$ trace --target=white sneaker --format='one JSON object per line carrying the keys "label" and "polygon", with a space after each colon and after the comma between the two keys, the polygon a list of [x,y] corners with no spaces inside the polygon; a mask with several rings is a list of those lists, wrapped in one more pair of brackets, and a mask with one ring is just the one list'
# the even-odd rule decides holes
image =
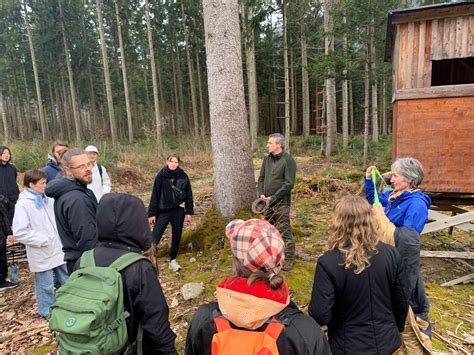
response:
{"label": "white sneaker", "polygon": [[181,268],[181,266],[177,263],[176,259],[172,259],[174,260],[171,260],[169,264],[169,268],[176,272],[180,270]]}

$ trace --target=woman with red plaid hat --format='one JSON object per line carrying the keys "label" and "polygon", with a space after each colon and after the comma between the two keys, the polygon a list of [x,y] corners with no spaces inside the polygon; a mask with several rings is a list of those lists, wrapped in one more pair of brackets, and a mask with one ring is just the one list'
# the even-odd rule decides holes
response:
{"label": "woman with red plaid hat", "polygon": [[233,257],[233,265],[234,275],[223,280],[216,288],[217,301],[200,306],[193,318],[188,333],[186,343],[186,354],[212,354],[231,354],[235,351],[240,354],[255,353],[264,349],[266,354],[330,354],[329,346],[319,326],[313,319],[304,315],[290,299],[288,287],[280,274],[284,260],[284,242],[278,230],[266,221],[257,219],[245,220],[234,220],[227,225],[225,234],[229,238]]}

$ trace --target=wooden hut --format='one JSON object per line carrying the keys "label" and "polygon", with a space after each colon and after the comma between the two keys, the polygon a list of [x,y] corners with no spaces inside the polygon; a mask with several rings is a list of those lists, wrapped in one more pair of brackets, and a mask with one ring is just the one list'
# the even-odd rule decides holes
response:
{"label": "wooden hut", "polygon": [[393,149],[392,158],[411,156],[418,158],[425,167],[425,178],[422,185],[423,190],[430,192],[445,193],[474,193],[474,1],[466,1],[393,11],[389,13],[385,53],[385,61],[393,61]]}

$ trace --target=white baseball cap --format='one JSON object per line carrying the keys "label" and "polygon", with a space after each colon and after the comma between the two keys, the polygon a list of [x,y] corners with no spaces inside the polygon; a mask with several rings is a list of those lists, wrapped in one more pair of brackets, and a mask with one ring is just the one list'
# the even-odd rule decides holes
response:
{"label": "white baseball cap", "polygon": [[87,152],[94,152],[98,154],[99,154],[99,153],[98,149],[94,146],[92,145],[90,145],[86,147],[85,150]]}

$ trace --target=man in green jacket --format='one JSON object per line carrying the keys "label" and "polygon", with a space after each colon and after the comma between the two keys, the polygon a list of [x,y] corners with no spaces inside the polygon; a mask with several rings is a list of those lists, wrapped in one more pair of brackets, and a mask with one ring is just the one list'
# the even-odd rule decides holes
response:
{"label": "man in green jacket", "polygon": [[264,218],[274,225],[281,233],[285,242],[285,262],[282,270],[288,271],[292,269],[295,257],[295,246],[294,237],[291,230],[290,219],[291,191],[294,185],[296,172],[296,164],[293,158],[288,153],[284,151],[284,135],[277,133],[270,135],[266,146],[269,153],[263,160],[258,182],[259,197],[269,200],[270,203],[264,214]]}

